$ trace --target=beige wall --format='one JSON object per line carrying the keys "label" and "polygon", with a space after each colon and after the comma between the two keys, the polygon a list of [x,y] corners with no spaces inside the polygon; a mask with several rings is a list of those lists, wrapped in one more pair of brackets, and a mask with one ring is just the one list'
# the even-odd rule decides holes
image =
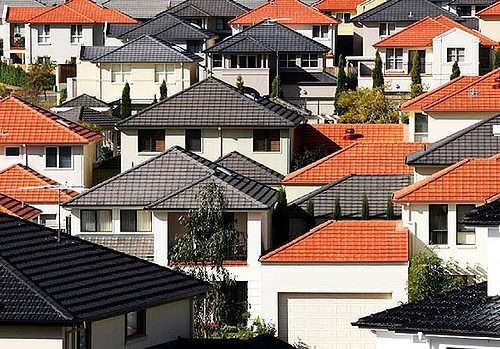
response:
{"label": "beige wall", "polygon": [[500,16],[498,17],[492,17],[488,16],[487,18],[480,18],[479,23],[479,29],[482,34],[494,40],[495,41],[500,41],[500,32],[498,29],[500,25]]}
{"label": "beige wall", "polygon": [[62,349],[63,347],[62,331],[61,327],[53,326],[55,327],[41,326],[0,326],[0,348],[5,349]]}
{"label": "beige wall", "polygon": [[269,68],[239,68],[235,69],[229,68],[212,68],[213,76],[229,84],[234,86],[236,83],[238,75],[242,76],[244,80],[244,84],[246,87],[250,87],[258,91],[262,95],[267,95],[270,93],[269,86],[270,85]]}
{"label": "beige wall", "polygon": [[284,184],[284,187],[286,192],[287,198],[287,200],[290,204],[290,202],[310,193],[315,190],[323,186],[321,185],[292,185]]}

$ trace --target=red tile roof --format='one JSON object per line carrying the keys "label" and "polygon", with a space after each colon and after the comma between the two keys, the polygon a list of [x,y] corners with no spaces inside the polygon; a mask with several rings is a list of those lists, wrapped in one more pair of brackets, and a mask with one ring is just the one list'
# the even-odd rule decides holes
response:
{"label": "red tile roof", "polygon": [[312,6],[318,9],[324,11],[355,11],[357,7],[360,3],[364,2],[366,0],[321,0]]}
{"label": "red tile roof", "polygon": [[298,0],[271,0],[235,18],[229,22],[229,24],[238,25],[252,25],[267,19],[273,19],[280,23],[285,25],[290,24],[339,24],[338,20],[322,13],[318,10],[307,5]]}
{"label": "red tile roof", "polygon": [[500,16],[500,1],[497,1],[484,9],[476,13],[476,16],[480,17],[499,16]]}
{"label": "red tile roof", "polygon": [[455,92],[475,81],[481,78],[478,76],[462,76],[450,81],[443,85],[425,93],[417,97],[402,104],[401,108],[405,111],[409,111],[413,110],[418,111],[426,110],[426,107]]}
{"label": "red tile roof", "polygon": [[402,124],[308,124],[302,124],[297,130],[297,146],[310,149],[322,148],[329,149],[337,149],[346,147],[354,143],[369,142],[404,142],[407,137],[407,133],[408,125]]}
{"label": "red tile roof", "polygon": [[343,220],[341,221],[328,221],[294,240],[260,258],[262,263],[405,263],[409,259],[408,236],[408,230],[402,227],[402,221],[374,220],[362,221],[358,220],[354,221]]}
{"label": "red tile roof", "polygon": [[394,194],[394,201],[399,203],[414,202],[489,202],[491,198],[496,197],[500,192],[500,155],[493,157],[484,159],[465,159],[447,168],[440,171],[425,179],[400,190]]}
{"label": "red tile roof", "polygon": [[[0,172],[0,192],[21,201],[28,203],[58,203],[59,194],[58,189],[50,188],[42,188],[48,186],[58,186],[59,183],[45,176],[26,166],[20,164],[16,164],[7,168]],[[77,195],[77,192],[70,190],[61,190],[60,195],[60,201],[64,202]]]}
{"label": "red tile roof", "polygon": [[377,48],[388,47],[431,47],[434,38],[454,28],[459,29],[477,37],[480,41],[482,45],[489,46],[497,46],[497,42],[444,16],[439,16],[435,18],[426,17],[396,33],[372,45]]}
{"label": "red tile roof", "polygon": [[86,24],[93,23],[133,24],[138,22],[135,19],[115,9],[109,9],[99,5],[90,0],[70,0],[53,7],[45,7],[44,11],[31,9],[25,12],[25,7],[18,8],[12,7],[8,10],[7,21],[10,22],[38,23],[44,24],[57,23]]}
{"label": "red tile roof", "polygon": [[4,213],[21,218],[26,220],[30,220],[36,217],[42,213],[42,211],[13,198],[6,195],[0,193],[0,212]]}
{"label": "red tile roof", "polygon": [[286,185],[294,184],[313,185],[322,185],[330,183],[350,174],[413,174],[413,169],[405,164],[405,159],[406,155],[423,148],[423,143],[411,143],[388,142],[384,143],[356,143],[323,158],[303,168],[288,174],[282,182]]}
{"label": "red tile roof", "polygon": [[101,134],[71,121],[63,118],[49,111],[12,96],[9,96],[0,101],[0,144],[87,144],[98,140],[102,138]]}

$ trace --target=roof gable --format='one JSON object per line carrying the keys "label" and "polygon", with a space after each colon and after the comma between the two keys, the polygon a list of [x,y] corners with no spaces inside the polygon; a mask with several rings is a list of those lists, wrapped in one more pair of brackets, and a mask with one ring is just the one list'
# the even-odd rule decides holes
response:
{"label": "roof gable", "polygon": [[488,19],[488,17],[493,17],[500,16],[500,2],[496,1],[486,8],[476,13],[476,16],[483,18]]}
{"label": "roof gable", "polygon": [[260,22],[264,20],[271,19],[283,24],[337,24],[340,22],[336,19],[328,16],[309,6],[298,0],[275,0],[266,2],[256,8],[245,13],[234,19],[229,22],[232,25],[252,25]]}
{"label": "roof gable", "polygon": [[146,127],[176,127],[180,128],[191,127],[201,128],[206,127],[229,127],[242,128],[265,127],[293,128],[303,121],[303,117],[295,112],[279,105],[265,98],[257,98],[244,94],[236,88],[213,77],[210,77],[193,85],[177,94],[157,103],[122,121],[117,125],[123,128]]}
{"label": "roof gable", "polygon": [[260,258],[261,263],[285,263],[289,264],[310,263],[406,263],[409,257],[408,244],[408,230],[403,227],[401,221],[374,220],[362,221],[353,221],[344,220],[340,221],[329,221],[316,227],[307,233],[288,243],[268,253]]}
{"label": "roof gable", "polygon": [[64,108],[69,107],[80,107],[109,108],[110,104],[103,101],[95,97],[84,93],[60,104],[58,107]]}
{"label": "roof gable", "polygon": [[88,107],[83,107],[75,107],[65,111],[58,112],[58,114],[74,122],[79,122],[83,121],[95,125],[103,127],[110,127],[114,125],[121,120],[113,115],[112,111],[98,111],[92,108]]}
{"label": "roof gable", "polygon": [[248,8],[238,2],[230,0],[213,0],[209,1],[203,0],[186,0],[167,10],[169,12],[181,17],[191,18],[194,17],[220,17],[233,18],[238,16],[247,11],[248,11]]}

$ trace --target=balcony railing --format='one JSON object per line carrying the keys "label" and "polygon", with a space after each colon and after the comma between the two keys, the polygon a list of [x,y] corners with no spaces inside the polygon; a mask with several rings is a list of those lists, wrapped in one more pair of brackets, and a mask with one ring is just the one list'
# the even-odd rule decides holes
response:
{"label": "balcony railing", "polygon": [[230,247],[226,254],[226,260],[246,261],[247,259],[247,234],[245,233],[238,232],[235,243],[234,243],[232,247]]}
{"label": "balcony railing", "polygon": [[[396,67],[386,64],[384,64],[384,75],[388,76],[392,75],[399,76],[409,76],[411,69],[411,62],[403,61],[402,63],[398,63]],[[375,62],[361,62],[359,65],[359,77],[370,77],[373,70],[375,66]],[[426,63],[421,65],[421,75],[432,75],[432,63]]]}

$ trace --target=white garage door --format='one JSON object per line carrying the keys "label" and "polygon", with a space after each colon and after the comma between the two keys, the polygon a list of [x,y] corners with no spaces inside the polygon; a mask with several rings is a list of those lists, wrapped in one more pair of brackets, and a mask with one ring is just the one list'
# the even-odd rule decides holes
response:
{"label": "white garage door", "polygon": [[280,338],[300,348],[321,349],[375,349],[375,337],[369,330],[353,327],[350,323],[362,317],[386,309],[390,306],[391,294],[311,294],[279,294],[279,310],[278,333]]}

